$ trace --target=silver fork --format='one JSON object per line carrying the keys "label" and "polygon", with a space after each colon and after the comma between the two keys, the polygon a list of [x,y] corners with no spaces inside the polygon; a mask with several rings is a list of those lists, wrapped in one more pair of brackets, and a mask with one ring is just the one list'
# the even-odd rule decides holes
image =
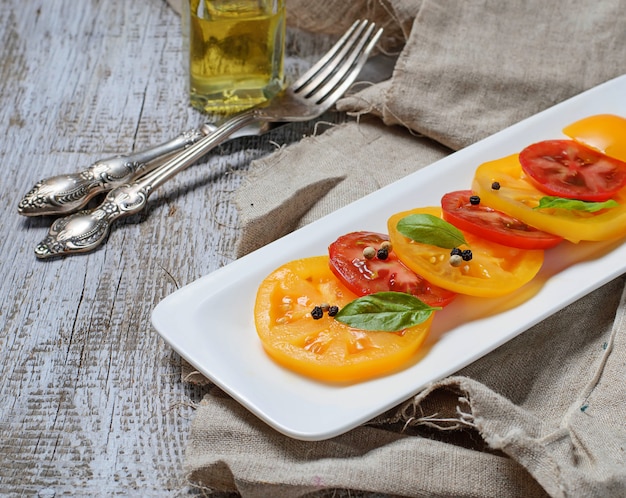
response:
{"label": "silver fork", "polygon": [[[18,203],[18,214],[30,217],[48,215],[68,215],[85,207],[92,198],[99,194],[133,181],[159,166],[168,158],[193,144],[203,137],[214,131],[216,127],[210,123],[204,123],[200,127],[188,130],[168,141],[146,149],[126,155],[118,155],[99,160],[85,169],[72,173],[53,176],[38,181]],[[245,128],[230,137],[256,135],[263,133],[268,126],[264,125]]]}
{"label": "silver fork", "polygon": [[36,256],[41,259],[93,250],[103,242],[109,233],[113,222],[119,218],[140,212],[146,206],[149,195],[158,187],[195,162],[238,130],[254,122],[291,122],[312,120],[332,107],[355,80],[382,32],[374,23],[365,20],[355,22],[336,44],[317,63],[281,94],[266,104],[234,116],[210,134],[204,137],[170,160],[131,183],[112,189],[97,208],[78,212],[54,221],[46,238],[39,243],[35,250]]}

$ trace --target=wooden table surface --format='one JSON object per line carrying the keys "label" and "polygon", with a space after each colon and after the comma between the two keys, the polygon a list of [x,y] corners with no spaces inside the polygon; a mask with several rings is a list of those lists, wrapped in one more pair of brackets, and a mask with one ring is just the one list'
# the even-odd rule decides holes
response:
{"label": "wooden table surface", "polygon": [[[19,200],[41,178],[83,169],[99,159],[156,145],[202,123],[203,116],[188,106],[181,52],[180,19],[164,0],[46,1],[0,0],[1,59],[0,68],[0,197],[4,206],[0,242],[0,495],[37,496],[170,496],[188,493],[181,470],[194,404],[201,400],[204,388],[181,383],[181,358],[158,336],[149,319],[156,304],[176,289],[232,261],[237,237],[237,213],[230,199],[250,161],[313,131],[310,124],[282,128],[276,135],[238,140],[223,146],[153,194],[148,210],[118,222],[105,245],[92,253],[45,261],[35,259],[34,247],[47,233],[53,217],[27,218],[16,213]],[[326,48],[318,39],[299,36],[288,43],[292,71],[298,71]]]}

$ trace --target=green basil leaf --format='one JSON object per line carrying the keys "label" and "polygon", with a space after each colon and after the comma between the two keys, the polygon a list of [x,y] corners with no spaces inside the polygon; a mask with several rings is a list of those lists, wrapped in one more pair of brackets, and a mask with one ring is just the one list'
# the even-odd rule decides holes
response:
{"label": "green basil leaf", "polygon": [[604,209],[614,208],[620,206],[617,202],[611,199],[603,202],[594,202],[563,198],[551,196],[545,196],[540,199],[539,205],[533,209],[555,208],[562,209],[583,211],[592,213]]}
{"label": "green basil leaf", "polygon": [[395,332],[421,323],[429,318],[432,312],[441,308],[430,307],[417,298],[409,294],[389,291],[390,292],[379,292],[361,297],[347,304],[335,315],[335,319],[349,326],[363,330]]}
{"label": "green basil leaf", "polygon": [[462,232],[449,223],[436,216],[428,214],[411,214],[399,220],[396,227],[399,232],[409,238],[417,242],[444,248],[454,248],[466,243]]}

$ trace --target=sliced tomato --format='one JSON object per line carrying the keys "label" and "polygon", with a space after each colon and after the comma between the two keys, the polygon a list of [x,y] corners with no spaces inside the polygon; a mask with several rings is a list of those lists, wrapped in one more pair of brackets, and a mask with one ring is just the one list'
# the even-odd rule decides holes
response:
{"label": "sliced tomato", "polygon": [[[626,235],[626,188],[619,191],[613,198],[620,206],[591,213],[583,211],[551,208],[547,209],[536,209],[540,201],[546,194],[529,182],[520,165],[518,155],[514,154],[509,156],[482,164],[477,168],[472,184],[472,189],[484,203],[541,230],[557,235],[575,243],[582,240],[595,241],[615,239]],[[495,180],[501,185],[497,191],[491,188]]]}
{"label": "sliced tomato", "polygon": [[563,129],[563,133],[578,142],[584,145],[616,159],[626,162],[626,118],[620,116],[609,114],[601,114],[587,117],[577,121],[569,125]]}
{"label": "sliced tomato", "polygon": [[448,304],[453,300],[455,293],[436,286],[416,274],[401,262],[393,250],[389,251],[385,259],[381,259],[377,256],[370,259],[364,258],[363,250],[368,247],[378,250],[383,242],[390,240],[387,235],[373,232],[361,231],[350,233],[340,237],[329,246],[330,267],[333,272],[351,291],[360,296],[386,291],[404,292],[415,296],[428,305],[435,307],[442,307]]}
{"label": "sliced tomato", "polygon": [[467,244],[459,249],[471,249],[472,259],[457,267],[450,265],[450,249],[442,248],[433,245],[416,242],[406,237],[397,230],[398,221],[411,214],[429,214],[441,217],[441,209],[437,207],[425,207],[395,214],[388,219],[388,226],[391,243],[400,260],[415,272],[436,285],[461,294],[483,297],[494,297],[511,293],[530,281],[542,267],[544,250],[523,250],[494,243],[467,232],[462,231]]}
{"label": "sliced tomato", "polygon": [[[443,219],[462,230],[499,244],[524,249],[545,249],[553,247],[560,243],[563,238],[535,228],[511,216],[487,206],[470,190],[449,192],[443,196],[441,200]],[[470,202],[473,195],[476,202]]]}
{"label": "sliced tomato", "polygon": [[257,333],[267,354],[281,365],[300,374],[323,381],[344,383],[360,381],[387,374],[405,367],[412,360],[427,336],[433,316],[421,324],[395,332],[359,330],[348,326],[325,314],[319,319],[314,319],[311,315],[312,308],[324,302],[341,307],[359,297],[340,282],[330,270],[328,257],[320,256],[292,261],[278,268],[262,281],[257,293],[254,312]]}
{"label": "sliced tomato", "polygon": [[626,163],[607,156],[585,146],[573,140],[547,140],[530,145],[521,151],[519,155],[519,160],[523,170],[538,189],[550,195],[566,198],[588,201],[604,201],[609,199],[626,185]]}

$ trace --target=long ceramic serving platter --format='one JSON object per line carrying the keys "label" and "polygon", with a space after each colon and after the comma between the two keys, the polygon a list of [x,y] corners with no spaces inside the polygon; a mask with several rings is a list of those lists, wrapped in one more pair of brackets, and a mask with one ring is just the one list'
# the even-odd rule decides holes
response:
{"label": "long ceramic serving platter", "polygon": [[186,360],[250,411],[276,430],[290,437],[303,440],[322,440],[347,432],[415,394],[429,384],[453,373],[505,343],[544,319],[626,271],[626,245],[620,241],[608,243],[564,243],[547,251],[543,268],[532,282],[515,294],[496,299],[460,297],[436,315],[431,333],[419,358],[404,370],[381,378],[350,385],[331,385],[305,378],[280,367],[265,354],[255,331],[253,309],[258,284],[274,269],[292,259],[326,254],[328,245],[342,234],[360,230],[386,232],[387,218],[396,212],[429,205],[439,205],[442,194],[454,190],[470,188],[474,171],[479,164],[517,152],[530,143],[546,139],[564,138],[561,129],[574,121],[593,114],[608,113],[626,116],[626,75],[603,84],[527,119],[424,168],[177,290],[157,305],[152,314],[153,325],[162,337]]}

